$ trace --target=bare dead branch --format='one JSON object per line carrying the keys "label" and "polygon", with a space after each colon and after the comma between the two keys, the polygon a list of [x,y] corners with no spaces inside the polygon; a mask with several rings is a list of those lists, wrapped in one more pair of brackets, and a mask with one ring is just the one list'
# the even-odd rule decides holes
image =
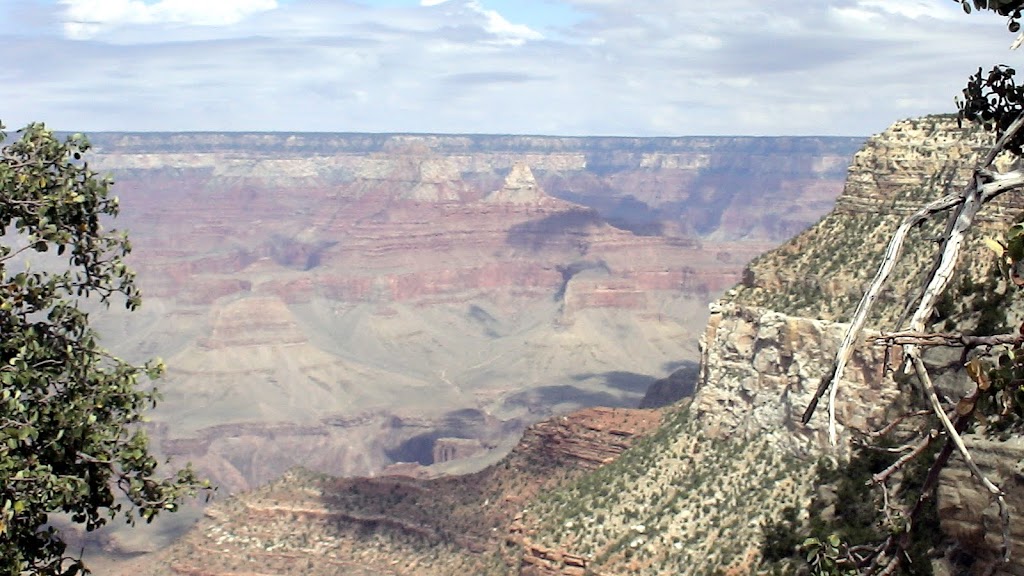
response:
{"label": "bare dead branch", "polygon": [[924,416],[932,413],[928,410],[922,410],[905,414],[904,414],[894,419],[881,429],[877,431],[869,433],[868,436],[872,438],[880,437],[886,435],[903,422],[909,418]]}
{"label": "bare dead branch", "polygon": [[[863,330],[867,317],[902,253],[904,242],[911,229],[933,215],[950,209],[960,204],[961,198],[958,194],[951,194],[930,203],[905,218],[894,234],[888,245],[881,264],[867,291],[858,305],[829,374],[823,378],[802,417],[802,421],[805,425],[813,415],[819,401],[826,391],[831,390],[829,402],[832,407],[829,415],[834,416],[834,400],[837,381],[841,379],[846,365],[853,354],[853,345]],[[830,429],[830,442],[836,443],[834,429]]]}
{"label": "bare dead branch", "polygon": [[[892,236],[875,277],[857,307],[828,377],[822,380],[802,418],[803,424],[808,422],[825,392],[829,391],[829,439],[834,446],[837,442],[835,406],[839,382],[852,355],[854,344],[863,330],[868,315],[901,255],[909,230],[933,215],[951,209],[956,209],[947,228],[938,265],[932,270],[910,325],[911,330],[921,332],[931,315],[938,297],[946,288],[958,259],[965,233],[973,224],[974,218],[981,206],[1008,190],[1024,187],[1024,173],[1017,171],[1000,174],[990,170],[992,164],[1008,143],[1024,126],[1024,114],[1021,114],[1000,137],[976,170],[974,179],[962,193],[949,195],[928,204],[907,217]],[[913,349],[915,344],[907,344],[908,348]]]}
{"label": "bare dead branch", "polygon": [[870,341],[876,345],[912,345],[920,347],[942,347],[965,348],[989,347],[1001,345],[1011,345],[1024,344],[1024,335],[1017,333],[1013,333],[985,336],[975,336],[956,333],[928,333],[908,330],[897,332],[884,332],[871,338]]}
{"label": "bare dead branch", "polygon": [[1002,554],[1006,562],[1009,558],[1009,534],[1010,530],[1009,513],[1003,492],[983,474],[977,466],[965,445],[959,432],[952,423],[942,407],[933,383],[922,360],[918,351],[915,349],[908,352],[917,376],[923,385],[933,411],[942,423],[949,439],[959,452],[962,458],[974,477],[997,501],[1003,526]]}
{"label": "bare dead branch", "polygon": [[911,451],[905,454],[884,470],[874,475],[868,484],[882,484],[894,473],[902,469],[906,463],[916,458],[926,450],[927,450],[931,443],[938,434],[937,430],[932,430],[926,437],[913,447]]}
{"label": "bare dead branch", "polygon": [[[935,214],[951,211],[933,267],[927,274],[916,304],[906,308],[914,311],[906,330],[886,333],[868,339],[873,344],[886,346],[886,364],[893,346],[903,346],[904,370],[915,373],[927,397],[931,410],[940,420],[946,440],[942,450],[929,470],[921,495],[908,515],[905,530],[889,536],[870,557],[871,571],[885,575],[894,574],[905,559],[912,527],[937,485],[939,473],[947,464],[954,449],[959,453],[974,477],[998,503],[1003,531],[1002,551],[1005,562],[1009,559],[1009,514],[1003,492],[980,471],[960,435],[971,416],[954,414],[955,424],[946,413],[919,351],[923,348],[941,347],[963,348],[965,357],[972,348],[1024,345],[1024,334],[976,336],[924,332],[939,299],[949,286],[968,232],[974,224],[978,212],[986,204],[1009,190],[1024,188],[1024,172],[1017,170],[1001,173],[992,170],[992,164],[1007,145],[1024,127],[1023,112],[999,138],[976,168],[972,179],[959,194],[951,194],[930,203],[905,218],[890,239],[876,273],[857,307],[827,375],[820,383],[801,418],[805,424],[810,420],[821,398],[828,392],[828,425],[830,443],[837,445],[836,403],[839,385],[872,309],[902,254],[910,230]],[[885,511],[888,515],[887,481],[910,462],[921,457],[939,435],[938,429],[932,431],[886,469],[873,476],[870,482],[882,487]],[[906,415],[871,436],[876,437],[889,433]],[[977,389],[970,396],[977,397]],[[975,409],[971,401],[970,413]]]}

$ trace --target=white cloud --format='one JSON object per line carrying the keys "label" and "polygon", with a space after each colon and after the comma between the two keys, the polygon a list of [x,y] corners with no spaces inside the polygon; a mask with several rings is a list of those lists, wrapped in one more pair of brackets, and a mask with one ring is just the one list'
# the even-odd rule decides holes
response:
{"label": "white cloud", "polygon": [[859,0],[858,5],[865,8],[872,9],[887,15],[895,15],[911,19],[922,19],[937,18],[949,20],[962,14],[962,10],[959,6],[952,8],[948,5],[940,7],[934,2],[925,2],[921,0],[904,0],[900,2],[894,2],[890,0]]}
{"label": "white cloud", "polygon": [[65,6],[64,30],[69,37],[79,39],[90,38],[111,28],[122,26],[159,23],[166,24],[180,24],[200,26],[224,26],[238,23],[250,15],[278,8],[276,0],[161,0],[151,4],[138,0],[60,0],[60,4]]}
{"label": "white cloud", "polygon": [[486,18],[485,30],[494,35],[502,38],[505,41],[517,45],[521,44],[528,40],[539,40],[543,38],[542,34],[525,25],[511,23],[498,12],[494,10],[490,10],[483,8],[479,2],[475,1],[467,2],[468,6],[482,15]]}
{"label": "white cloud", "polygon": [[[483,30],[494,37],[491,43],[514,45],[521,45],[528,41],[543,39],[544,35],[526,25],[512,23],[496,10],[486,8],[479,0],[420,0],[420,6],[427,7],[434,7],[444,5],[455,5],[471,15],[481,19],[480,25]],[[456,12],[445,11],[445,15],[452,15]]]}
{"label": "white cloud", "polygon": [[[37,119],[68,130],[275,130],[470,132],[651,135],[696,134],[869,134],[904,116],[949,111],[967,76],[981,66],[1017,63],[1024,55],[1005,50],[1012,38],[1002,17],[961,14],[956,3],[876,0],[721,0],[712,4],[680,0],[560,0],[575,20],[561,27],[544,23],[540,9],[498,0],[423,0],[378,7],[367,0],[213,1],[65,0],[50,11],[0,14],[0,40],[5,46],[6,65],[0,70],[0,115],[12,127]],[[63,32],[65,26],[80,26],[74,40]]]}

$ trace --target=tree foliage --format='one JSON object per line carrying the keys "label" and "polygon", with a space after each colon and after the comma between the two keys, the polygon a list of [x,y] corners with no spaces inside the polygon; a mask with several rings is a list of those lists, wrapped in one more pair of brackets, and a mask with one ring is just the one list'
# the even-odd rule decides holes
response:
{"label": "tree foliage", "polygon": [[[138,367],[112,356],[100,344],[87,310],[122,302],[130,311],[141,304],[133,275],[123,260],[131,249],[126,235],[104,229],[104,224],[118,213],[118,200],[109,194],[111,182],[91,170],[83,158],[90,144],[79,134],[60,141],[40,123],[21,130],[21,138],[0,150],[0,428],[0,575],[77,573],[83,569],[82,561],[69,557],[62,535],[50,524],[60,514],[91,531],[121,513],[131,523],[138,517],[149,521],[160,511],[174,511],[182,497],[206,485],[187,467],[163,479],[141,423],[143,411],[157,402],[157,390],[145,384],[164,370],[159,360]],[[0,143],[7,138],[0,125]]]}
{"label": "tree foliage", "polygon": [[972,8],[979,10],[989,10],[1009,19],[1008,25],[1008,29],[1012,32],[1016,33],[1019,29],[1019,21],[1022,15],[1022,8],[1024,8],[1024,3],[1020,0],[954,0],[962,5],[964,11],[968,14],[972,13]]}

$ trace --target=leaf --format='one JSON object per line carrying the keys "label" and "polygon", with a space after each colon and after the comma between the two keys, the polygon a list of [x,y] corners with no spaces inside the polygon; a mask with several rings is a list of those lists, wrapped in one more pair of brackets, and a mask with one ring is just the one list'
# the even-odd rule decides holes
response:
{"label": "leaf", "polygon": [[966,397],[957,402],[956,409],[957,414],[961,416],[965,416],[969,414],[974,410],[976,401],[974,398]]}
{"label": "leaf", "polygon": [[986,247],[993,251],[997,256],[1001,258],[1004,254],[1006,249],[1004,245],[1000,242],[994,239],[988,237],[984,237],[983,241]]}
{"label": "leaf", "polygon": [[974,357],[965,365],[968,375],[972,381],[974,381],[981,390],[985,390],[989,388],[990,384],[986,372],[985,367],[980,358]]}
{"label": "leaf", "polygon": [[1018,223],[1011,226],[1007,231],[1006,236],[1007,240],[1012,240],[1024,234],[1024,223]]}

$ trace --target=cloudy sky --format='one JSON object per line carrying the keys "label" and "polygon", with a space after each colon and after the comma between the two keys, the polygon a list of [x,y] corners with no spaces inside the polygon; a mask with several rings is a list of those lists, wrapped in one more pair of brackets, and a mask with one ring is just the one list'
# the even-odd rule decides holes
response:
{"label": "cloudy sky", "polygon": [[1020,62],[1024,53],[1008,51],[1012,38],[1003,19],[991,14],[964,15],[955,0],[427,0],[0,0],[0,119],[11,128],[39,119],[60,130],[208,130],[522,133],[578,135],[821,134],[868,135],[903,117],[954,110],[953,98],[977,66]]}

